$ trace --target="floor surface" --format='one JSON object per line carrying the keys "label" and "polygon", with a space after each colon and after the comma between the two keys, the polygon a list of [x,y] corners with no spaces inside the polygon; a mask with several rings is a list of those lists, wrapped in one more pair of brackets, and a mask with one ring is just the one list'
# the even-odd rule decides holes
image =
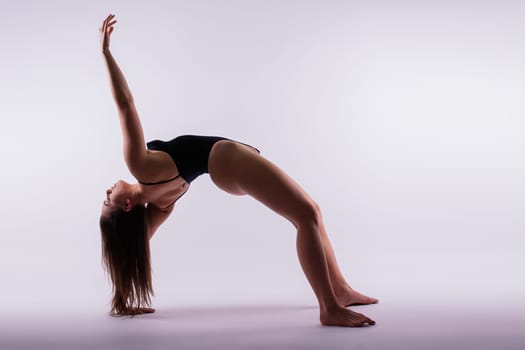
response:
{"label": "floor surface", "polygon": [[155,314],[131,318],[114,318],[98,312],[66,313],[25,317],[19,314],[8,318],[3,317],[0,326],[0,349],[55,349],[181,349],[385,349],[450,349],[525,349],[525,304],[518,307],[503,307],[493,306],[481,308],[448,305],[419,306],[393,305],[382,303],[377,305],[354,307],[357,311],[365,313],[377,321],[375,326],[362,328],[325,327],[318,324],[318,309],[313,305],[279,305],[196,307],[159,308]]}

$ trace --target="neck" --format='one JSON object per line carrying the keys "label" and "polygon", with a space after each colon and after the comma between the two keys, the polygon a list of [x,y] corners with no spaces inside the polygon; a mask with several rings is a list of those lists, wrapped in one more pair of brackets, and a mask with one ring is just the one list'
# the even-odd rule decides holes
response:
{"label": "neck", "polygon": [[150,201],[151,200],[148,191],[143,188],[140,183],[136,183],[131,185],[131,201],[135,204],[144,204]]}
{"label": "neck", "polygon": [[161,197],[165,190],[165,189],[160,186],[156,186],[146,185],[139,183],[135,183],[137,184],[133,184],[132,195],[135,203],[141,203],[143,204],[157,201]]}

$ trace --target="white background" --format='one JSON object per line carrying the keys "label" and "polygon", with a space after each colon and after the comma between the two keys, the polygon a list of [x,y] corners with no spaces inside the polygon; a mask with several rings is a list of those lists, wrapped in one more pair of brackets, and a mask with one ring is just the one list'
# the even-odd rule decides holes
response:
{"label": "white background", "polygon": [[[142,119],[147,139],[169,139],[181,134],[221,135],[254,145],[301,184],[320,205],[342,270],[355,287],[384,301],[515,303],[523,298],[525,162],[524,150],[525,34],[525,5],[518,1],[154,1],[132,3],[124,1],[2,1],[0,13],[0,120],[1,177],[0,226],[0,305],[3,310],[43,310],[54,309],[107,311],[111,290],[101,267],[98,217],[105,189],[119,178],[132,181],[122,158],[120,129],[99,47],[98,28],[108,13],[116,13],[118,22],[112,37],[112,51],[128,79]],[[154,306],[195,305],[272,301],[316,304],[314,297],[300,268],[295,249],[295,233],[292,225],[249,197],[237,197],[221,192],[206,175],[198,178],[151,242],[156,296]]]}

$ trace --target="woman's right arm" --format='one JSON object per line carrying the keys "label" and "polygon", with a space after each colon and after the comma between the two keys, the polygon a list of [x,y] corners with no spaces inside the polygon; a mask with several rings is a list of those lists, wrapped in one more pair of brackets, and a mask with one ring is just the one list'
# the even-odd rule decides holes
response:
{"label": "woman's right arm", "polygon": [[147,171],[148,154],[145,145],[143,131],[139,116],[134,103],[133,97],[123,74],[116,62],[109,49],[110,37],[116,22],[115,15],[109,15],[104,21],[100,30],[101,43],[103,56],[108,70],[112,93],[118,109],[121,128],[123,136],[123,148],[124,158],[131,173],[138,179],[148,177]]}
{"label": "woman's right arm", "polygon": [[148,238],[151,239],[157,230],[165,220],[169,217],[173,210],[175,203],[166,208],[159,208],[152,203],[148,203],[147,209],[148,221]]}

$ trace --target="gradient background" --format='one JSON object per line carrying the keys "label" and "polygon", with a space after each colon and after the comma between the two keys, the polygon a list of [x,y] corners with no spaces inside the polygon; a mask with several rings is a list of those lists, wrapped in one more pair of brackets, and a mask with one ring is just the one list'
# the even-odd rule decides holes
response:
{"label": "gradient background", "polygon": [[[425,315],[425,308],[453,310],[489,326],[467,310],[497,310],[502,325],[511,313],[516,329],[523,329],[525,298],[524,264],[525,126],[525,3],[518,1],[158,1],[141,2],[109,1],[1,1],[0,42],[2,49],[0,72],[0,148],[2,153],[0,242],[1,308],[0,324],[30,334],[23,324],[37,315],[86,314],[106,320],[110,291],[101,266],[98,217],[105,189],[119,178],[134,182],[123,161],[118,120],[99,47],[98,27],[108,13],[116,13],[118,22],[112,37],[112,51],[127,78],[142,119],[146,139],[168,139],[181,134],[221,135],[254,145],[301,184],[322,207],[325,222],[343,272],[357,289],[380,298],[381,304],[360,309],[378,319],[374,332],[381,332],[381,319],[395,321],[405,306]],[[298,264],[293,226],[251,198],[231,196],[217,189],[207,175],[198,178],[151,242],[156,296],[153,305],[162,308],[279,304],[316,306],[315,298]],[[318,312],[313,307],[305,324],[316,325]],[[473,331],[490,335],[490,328]],[[377,318],[386,308],[393,313]]]}

